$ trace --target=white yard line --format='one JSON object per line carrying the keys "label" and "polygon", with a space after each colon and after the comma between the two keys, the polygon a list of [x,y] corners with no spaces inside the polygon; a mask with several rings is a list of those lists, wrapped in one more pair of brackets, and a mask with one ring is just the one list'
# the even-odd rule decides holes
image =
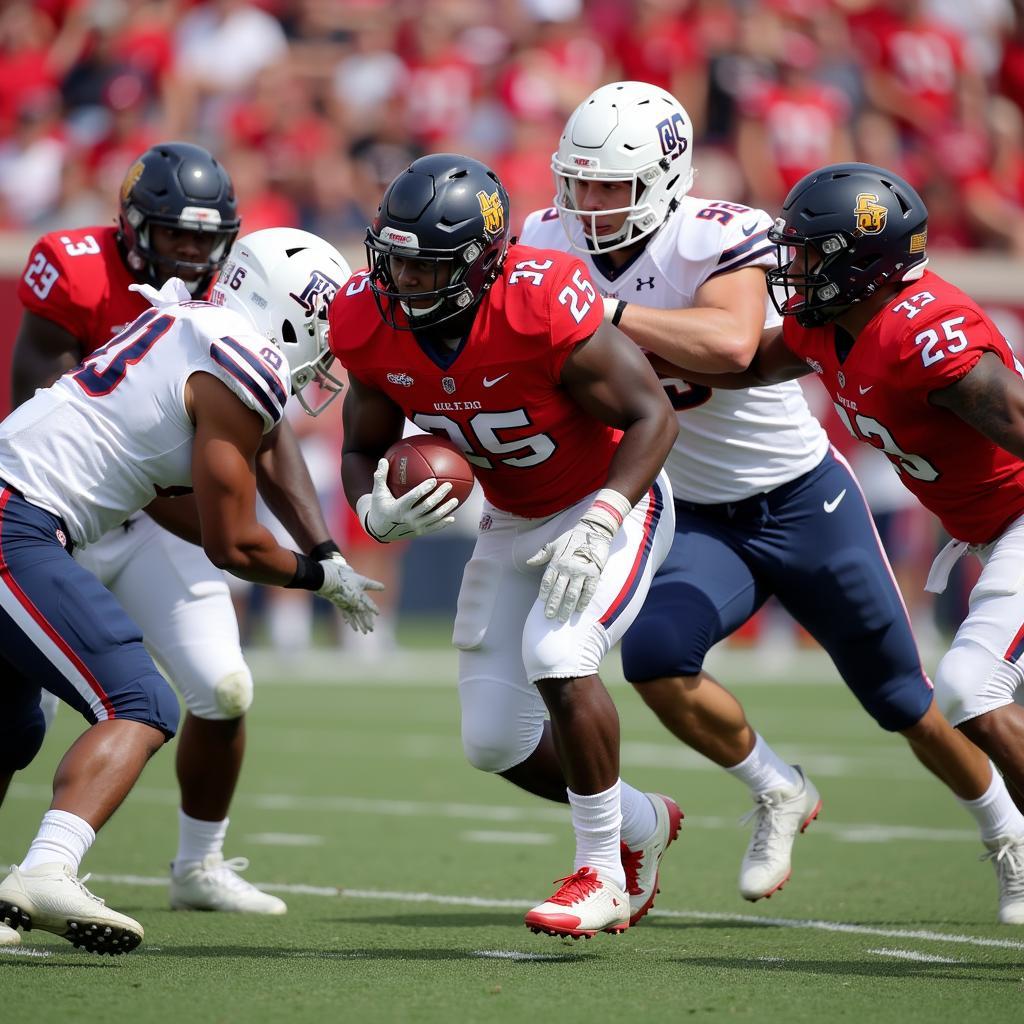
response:
{"label": "white yard line", "polygon": [[[269,811],[419,818],[463,820],[484,824],[553,824],[569,826],[569,809],[543,803],[524,807],[507,805],[384,799],[352,796],[311,796],[288,794],[241,794],[236,803]],[[842,842],[877,843],[893,841],[957,842],[979,843],[977,832],[970,828],[944,829],[867,822],[857,823],[817,819],[809,828],[812,835],[827,835]],[[683,836],[688,829],[743,831],[738,817],[703,815],[684,818]],[[142,786],[132,790],[131,801],[175,807],[180,799],[176,790]],[[48,801],[51,795],[50,787],[15,782],[11,787],[9,799]]]}
{"label": "white yard line", "polygon": [[[886,928],[810,919],[792,919],[742,914],[685,910],[666,910],[655,908],[650,912],[652,917],[683,920],[714,921],[784,928],[805,929],[835,933],[876,936],[906,940],[918,940],[1024,951],[1024,940],[992,938],[927,930]],[[515,910],[532,907],[536,901],[525,899],[501,899],[422,892],[353,889],[282,883],[258,883],[258,887],[269,892],[382,901]],[[167,886],[166,877],[95,873],[90,876],[93,882],[154,887]]]}
{"label": "white yard line", "polygon": [[961,959],[944,957],[908,950],[884,948],[868,949],[869,953],[900,959],[929,963],[939,963],[952,964],[963,963]]}

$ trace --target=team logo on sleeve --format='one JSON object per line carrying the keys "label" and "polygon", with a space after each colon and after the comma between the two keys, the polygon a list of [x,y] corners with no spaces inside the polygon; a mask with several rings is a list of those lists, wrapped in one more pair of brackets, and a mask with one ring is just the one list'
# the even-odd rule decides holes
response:
{"label": "team logo on sleeve", "polygon": [[885,206],[879,203],[877,194],[864,192],[857,195],[855,210],[856,228],[865,234],[876,234],[882,231],[885,225],[888,211]]}
{"label": "team logo on sleeve", "polygon": [[484,221],[484,231],[490,235],[496,235],[504,229],[505,220],[503,207],[497,190],[489,194],[482,190],[476,194]]}
{"label": "team logo on sleeve", "polygon": [[314,313],[315,300],[322,295],[328,302],[333,299],[339,287],[338,283],[320,271],[314,270],[300,294],[289,293],[290,297],[296,300],[304,309],[307,315]]}

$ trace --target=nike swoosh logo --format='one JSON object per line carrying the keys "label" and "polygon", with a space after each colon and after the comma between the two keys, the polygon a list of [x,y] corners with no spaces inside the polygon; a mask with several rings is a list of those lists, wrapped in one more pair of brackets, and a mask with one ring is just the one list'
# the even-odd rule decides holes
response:
{"label": "nike swoosh logo", "polygon": [[863,395],[867,394],[873,388],[873,384],[866,387],[862,386],[858,386],[859,394]]}
{"label": "nike swoosh logo", "polygon": [[486,388],[490,388],[508,376],[510,372],[506,372],[500,376],[490,379],[485,376],[483,379],[483,386]]}
{"label": "nike swoosh logo", "polygon": [[756,221],[749,228],[745,226],[741,228],[743,236],[749,237],[756,231],[758,226]]}
{"label": "nike swoosh logo", "polygon": [[845,496],[847,490],[843,489],[836,498],[831,501],[825,501],[823,504],[824,511],[829,514],[835,511]]}

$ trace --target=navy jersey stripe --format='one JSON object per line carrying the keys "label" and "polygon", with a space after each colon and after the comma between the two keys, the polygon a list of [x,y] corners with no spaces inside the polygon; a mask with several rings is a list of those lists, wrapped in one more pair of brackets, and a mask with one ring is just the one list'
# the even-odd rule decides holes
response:
{"label": "navy jersey stripe", "polygon": [[210,354],[214,361],[225,369],[244,385],[247,389],[261,404],[275,424],[281,419],[281,410],[263,390],[251,374],[228,354],[223,352],[214,345],[211,345]]}
{"label": "navy jersey stripe", "polygon": [[775,246],[767,246],[748,255],[742,259],[740,259],[728,266],[718,268],[713,273],[709,275],[709,279],[723,273],[731,272],[753,262],[767,254],[772,254],[775,250]]}
{"label": "navy jersey stripe", "polygon": [[728,250],[723,251],[719,259],[719,264],[725,263],[744,253],[767,237],[768,229],[766,228],[751,237],[744,242]]}
{"label": "navy jersey stripe", "polygon": [[286,405],[287,397],[277,377],[270,371],[266,367],[258,357],[230,336],[226,336],[219,339],[220,342],[228,346],[246,361],[266,383],[271,392],[275,395],[282,406]]}

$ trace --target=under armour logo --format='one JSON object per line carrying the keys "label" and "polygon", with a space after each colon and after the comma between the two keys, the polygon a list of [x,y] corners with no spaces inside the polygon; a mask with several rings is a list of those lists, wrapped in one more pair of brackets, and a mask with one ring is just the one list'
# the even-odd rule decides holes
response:
{"label": "under armour logo", "polygon": [[646,278],[637,277],[636,290],[640,291],[645,287],[650,287],[653,291],[655,279],[653,275],[645,279]]}

